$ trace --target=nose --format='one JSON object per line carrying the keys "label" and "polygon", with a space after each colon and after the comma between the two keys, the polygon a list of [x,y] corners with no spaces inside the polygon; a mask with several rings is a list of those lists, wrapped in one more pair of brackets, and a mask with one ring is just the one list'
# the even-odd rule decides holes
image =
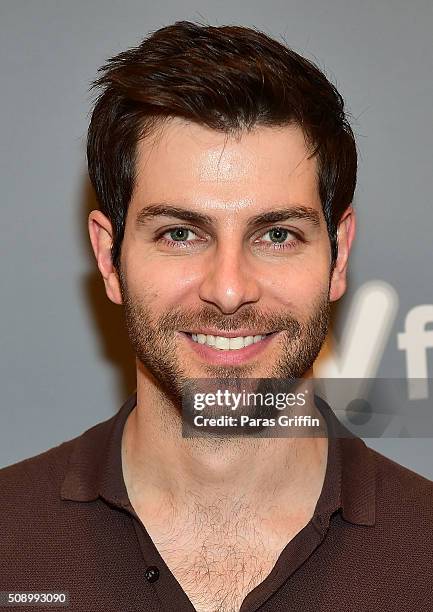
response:
{"label": "nose", "polygon": [[225,245],[217,248],[213,254],[212,259],[207,261],[202,281],[199,288],[199,295],[202,300],[218,307],[220,311],[228,314],[236,312],[242,305],[257,302],[260,297],[260,288],[253,271],[251,263],[247,259],[240,246],[233,245],[229,246]]}

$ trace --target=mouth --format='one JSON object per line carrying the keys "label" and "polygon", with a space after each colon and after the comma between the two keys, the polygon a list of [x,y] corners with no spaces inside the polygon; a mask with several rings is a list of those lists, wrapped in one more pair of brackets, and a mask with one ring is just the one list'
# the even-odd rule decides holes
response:
{"label": "mouth", "polygon": [[248,360],[255,356],[259,355],[279,332],[273,332],[258,334],[235,335],[233,332],[224,336],[220,335],[196,332],[179,332],[185,339],[192,350],[202,359],[210,363],[216,364],[235,365]]}
{"label": "mouth", "polygon": [[232,350],[239,350],[251,345],[259,343],[265,338],[273,333],[273,332],[262,334],[249,335],[227,336],[209,334],[199,333],[190,333],[186,332],[195,343],[208,346],[215,349],[225,351]]}

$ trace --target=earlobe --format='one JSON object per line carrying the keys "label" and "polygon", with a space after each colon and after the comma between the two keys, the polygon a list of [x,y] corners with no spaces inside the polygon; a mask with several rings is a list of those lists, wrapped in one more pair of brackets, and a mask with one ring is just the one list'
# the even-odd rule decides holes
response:
{"label": "earlobe", "polygon": [[90,239],[99,270],[104,281],[107,297],[114,303],[119,305],[123,303],[117,271],[115,269],[112,262],[111,249],[113,241],[113,232],[110,220],[99,210],[94,210],[89,214],[88,223],[88,228]]}
{"label": "earlobe", "polygon": [[347,283],[347,272],[349,256],[352,244],[355,236],[356,226],[356,216],[353,207],[349,206],[344,213],[338,225],[337,232],[338,255],[331,277],[329,300],[334,301],[339,300],[346,291]]}

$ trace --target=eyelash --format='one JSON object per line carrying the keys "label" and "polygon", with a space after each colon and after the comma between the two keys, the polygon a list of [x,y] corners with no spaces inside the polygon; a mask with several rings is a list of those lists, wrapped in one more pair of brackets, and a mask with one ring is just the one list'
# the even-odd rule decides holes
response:
{"label": "eyelash", "polygon": [[[269,241],[264,241],[272,245],[271,250],[281,251],[284,250],[288,250],[296,248],[301,242],[306,242],[299,235],[292,231],[279,226],[274,226],[266,231],[263,235],[265,235],[271,231],[277,229],[287,231],[289,236],[291,234],[296,238],[288,243],[273,243]],[[164,235],[171,233],[178,229],[182,229],[195,234],[195,232],[188,227],[180,226],[176,226],[164,231],[163,233],[156,237],[156,242],[165,244],[167,246],[177,248],[187,248],[187,245],[193,244],[195,241],[175,241],[164,238]],[[204,241],[198,240],[199,244]]]}

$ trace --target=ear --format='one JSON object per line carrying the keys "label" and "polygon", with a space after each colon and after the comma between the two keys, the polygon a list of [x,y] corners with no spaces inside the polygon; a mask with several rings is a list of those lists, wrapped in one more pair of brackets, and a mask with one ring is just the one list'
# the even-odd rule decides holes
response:
{"label": "ear", "polygon": [[91,242],[99,270],[103,278],[107,296],[115,304],[122,304],[122,297],[118,275],[112,263],[111,248],[113,241],[113,232],[111,223],[107,217],[99,210],[93,210],[90,214],[88,220],[88,229]]}
{"label": "ear", "polygon": [[350,205],[345,211],[338,225],[337,232],[338,256],[332,273],[330,285],[330,301],[336,301],[345,293],[347,285],[347,279],[346,279],[349,254],[355,236],[356,224],[356,216],[353,208]]}

